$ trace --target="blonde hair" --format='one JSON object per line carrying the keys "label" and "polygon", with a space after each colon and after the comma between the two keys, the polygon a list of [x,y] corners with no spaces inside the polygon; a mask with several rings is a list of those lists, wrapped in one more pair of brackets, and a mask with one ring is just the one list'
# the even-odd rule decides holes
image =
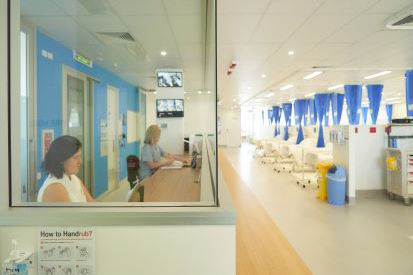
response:
{"label": "blonde hair", "polygon": [[145,140],[144,142],[147,143],[151,144],[151,142],[155,139],[160,137],[161,131],[158,125],[154,124],[148,127],[146,131]]}

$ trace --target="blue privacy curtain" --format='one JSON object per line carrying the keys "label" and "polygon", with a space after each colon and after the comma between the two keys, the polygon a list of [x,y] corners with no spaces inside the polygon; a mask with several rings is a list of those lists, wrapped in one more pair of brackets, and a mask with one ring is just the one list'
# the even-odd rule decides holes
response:
{"label": "blue privacy curtain", "polygon": [[273,115],[273,113],[272,109],[269,109],[268,112],[268,117],[269,125],[273,124],[272,123]]}
{"label": "blue privacy curtain", "polygon": [[310,120],[310,124],[312,125],[316,125],[317,121],[317,113],[315,103],[315,99],[310,99],[309,102],[309,106]]}
{"label": "blue privacy curtain", "polygon": [[319,123],[319,134],[318,138],[317,145],[318,148],[323,147],[325,147],[325,145],[323,133],[323,128],[322,124],[324,116],[325,116],[326,106],[328,103],[329,98],[329,94],[316,94],[315,97],[315,103],[317,111]]}
{"label": "blue privacy curtain", "polygon": [[283,102],[282,107],[284,114],[285,121],[286,123],[284,136],[284,140],[288,140],[289,139],[288,130],[291,123],[291,118],[292,104],[290,103],[284,103]]}
{"label": "blue privacy curtain", "polygon": [[369,102],[369,106],[372,122],[373,126],[374,125],[376,124],[380,106],[381,101],[382,97],[383,85],[379,84],[376,84],[372,85],[366,85],[367,89]]}
{"label": "blue privacy curtain", "polygon": [[325,126],[329,126],[329,120],[330,112],[330,108],[331,94],[326,94],[328,95],[328,99],[325,107]]}
{"label": "blue privacy curtain", "polygon": [[280,113],[279,111],[280,107],[278,106],[274,106],[272,107],[274,122],[275,120],[275,124],[274,137],[278,135],[279,134],[278,131],[278,125],[280,118],[279,119]]}
{"label": "blue privacy curtain", "polygon": [[365,106],[366,107],[361,107],[363,118],[364,125],[368,124],[367,123],[368,113],[369,108]]}
{"label": "blue privacy curtain", "polygon": [[341,120],[342,113],[344,102],[344,94],[334,93],[332,93],[331,96],[332,113],[333,119],[333,124],[335,125],[339,125]]}
{"label": "blue privacy curtain", "polygon": [[406,71],[405,75],[406,79],[406,110],[407,116],[413,116],[413,70],[408,70],[410,71]]}
{"label": "blue privacy curtain", "polygon": [[359,124],[360,119],[362,92],[362,85],[344,85],[345,94],[347,105],[347,113],[350,126],[351,125],[355,125]]}
{"label": "blue privacy curtain", "polygon": [[301,123],[305,113],[307,105],[307,100],[305,99],[297,99],[299,100],[295,100],[294,105],[295,118],[296,124],[298,127],[298,133],[297,137],[296,144],[300,144],[301,142],[304,138],[303,131]]}
{"label": "blue privacy curtain", "polygon": [[391,104],[386,104],[386,110],[388,121],[388,123],[391,123],[392,121],[393,105]]}

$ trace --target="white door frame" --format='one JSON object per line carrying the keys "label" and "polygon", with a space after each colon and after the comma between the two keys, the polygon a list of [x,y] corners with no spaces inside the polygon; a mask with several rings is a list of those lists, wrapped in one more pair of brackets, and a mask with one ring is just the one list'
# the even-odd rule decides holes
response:
{"label": "white door frame", "polygon": [[[108,145],[108,165],[107,169],[108,173],[108,191],[110,191],[117,188],[118,181],[119,175],[119,130],[120,132],[119,125],[119,89],[116,87],[107,84],[107,119],[108,129],[107,134],[108,142],[107,147]],[[114,178],[114,182],[110,182],[110,177],[109,173],[111,173],[110,165],[110,161],[109,155],[111,152],[114,153],[114,175],[112,175]],[[112,103],[115,108],[115,112],[114,123],[112,131],[108,130],[112,127],[108,124],[110,123],[110,112]],[[115,96],[115,100],[109,100],[109,95],[112,90]],[[109,140],[109,135],[112,135],[113,140]]]}
{"label": "white door frame", "polygon": [[87,75],[80,72],[66,65],[62,65],[62,135],[68,134],[68,129],[67,96],[67,76],[71,76],[83,80],[83,86],[84,91],[83,98],[84,105],[83,120],[83,136],[82,145],[84,153],[84,161],[83,165],[84,177],[84,183],[86,187],[90,190],[92,189],[92,185],[91,181],[93,173],[91,169],[92,166],[91,161],[90,147],[94,145],[92,141],[91,144],[87,144],[87,141],[90,140],[91,132],[90,121],[89,123],[90,114],[93,113],[93,109],[90,108],[90,99],[94,98],[89,95],[92,91],[88,90],[89,81]]}

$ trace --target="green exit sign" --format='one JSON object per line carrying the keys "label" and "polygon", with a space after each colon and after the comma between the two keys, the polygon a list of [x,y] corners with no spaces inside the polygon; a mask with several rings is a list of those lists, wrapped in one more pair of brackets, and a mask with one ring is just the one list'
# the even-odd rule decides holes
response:
{"label": "green exit sign", "polygon": [[75,61],[76,59],[76,61],[81,63],[91,68],[93,67],[93,61],[90,59],[78,53],[74,52],[73,53],[73,57]]}

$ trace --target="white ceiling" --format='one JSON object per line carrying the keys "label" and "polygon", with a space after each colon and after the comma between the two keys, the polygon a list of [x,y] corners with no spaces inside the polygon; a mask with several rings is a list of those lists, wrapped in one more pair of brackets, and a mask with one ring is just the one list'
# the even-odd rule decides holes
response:
{"label": "white ceiling", "polygon": [[[133,84],[149,89],[156,88],[155,77],[155,70],[159,68],[176,68],[183,69],[185,74],[185,90],[193,92],[203,88],[205,46],[204,48],[205,24],[205,7],[200,0],[35,0],[21,0],[21,14],[24,20],[34,24],[38,29],[66,46],[79,52],[92,59],[96,63],[113,72]],[[133,48],[141,50],[146,57],[139,57],[128,51],[125,45],[115,44],[107,45],[97,36],[95,32],[129,32],[136,40]],[[95,7],[104,7],[100,10],[85,7],[83,3],[89,4]],[[166,56],[159,55],[162,50],[168,51]],[[113,67],[115,62],[118,67]]]}
{"label": "white ceiling", "polygon": [[[240,0],[218,0],[218,89],[221,106],[228,107],[233,105],[234,101],[248,105],[256,98],[273,91],[275,96],[266,99],[258,106],[268,106],[295,98],[304,97],[307,93],[327,91],[327,88],[338,84],[369,83],[384,83],[384,97],[390,97],[399,94],[403,97],[404,87],[403,73],[408,68],[413,68],[413,30],[390,30],[385,27],[387,21],[396,14],[413,6],[413,0]],[[303,80],[303,76],[313,71],[312,66],[328,66],[321,75],[310,80]],[[393,70],[391,74],[373,79],[367,82],[363,77],[385,70]],[[239,63],[232,75],[227,76],[226,71],[233,60]],[[291,84],[295,87],[283,92],[278,89],[285,84]],[[295,50],[295,55],[291,56],[287,54],[289,50]],[[267,78],[261,78],[262,73]]]}

